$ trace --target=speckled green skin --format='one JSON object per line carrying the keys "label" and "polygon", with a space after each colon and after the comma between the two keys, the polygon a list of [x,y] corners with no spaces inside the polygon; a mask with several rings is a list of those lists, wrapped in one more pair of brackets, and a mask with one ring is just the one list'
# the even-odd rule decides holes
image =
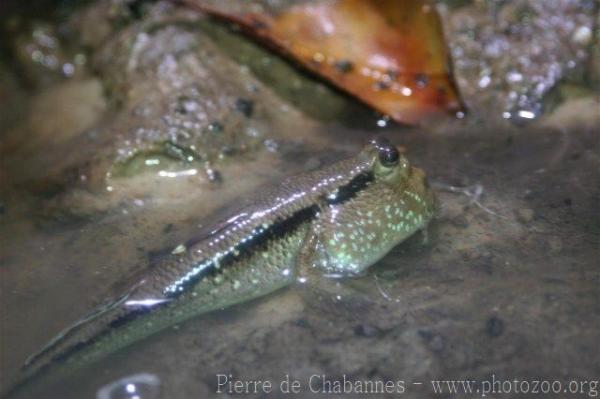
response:
{"label": "speckled green skin", "polygon": [[318,246],[319,254],[317,261],[319,266],[334,273],[359,273],[385,255],[396,245],[427,225],[433,214],[435,205],[435,198],[427,187],[424,173],[419,169],[410,167],[406,159],[402,156],[397,167],[387,169],[376,163],[373,166],[376,180],[365,189],[358,192],[355,198],[338,205],[330,205],[315,224],[320,238]]}
{"label": "speckled green skin", "polygon": [[298,276],[319,271],[325,274],[358,274],[382,257],[393,247],[427,224],[434,212],[435,197],[427,188],[424,172],[411,166],[403,155],[398,156],[394,164],[386,166],[380,158],[381,148],[396,151],[387,141],[378,141],[370,144],[356,156],[311,173],[289,179],[211,231],[206,237],[186,246],[150,268],[125,290],[123,295],[92,313],[64,331],[37,354],[31,357],[24,370],[24,381],[48,369],[55,375],[86,365],[170,326],[200,314],[252,299],[274,291],[293,282]]}

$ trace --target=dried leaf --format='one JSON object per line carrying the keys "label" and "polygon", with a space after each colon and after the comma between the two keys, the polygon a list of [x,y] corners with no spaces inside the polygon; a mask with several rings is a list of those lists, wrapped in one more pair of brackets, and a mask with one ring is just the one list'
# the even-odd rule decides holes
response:
{"label": "dried leaf", "polygon": [[328,80],[338,87],[399,122],[411,124],[417,123],[432,114],[444,111],[453,113],[463,109],[459,95],[451,74],[451,69],[440,21],[435,9],[423,0],[341,0],[333,1],[319,0],[298,2],[277,11],[266,11],[263,6],[259,12],[253,11],[252,3],[243,2],[236,8],[237,2],[216,2],[197,0],[183,0],[182,2],[192,8],[237,24],[245,31],[300,63],[305,67]]}

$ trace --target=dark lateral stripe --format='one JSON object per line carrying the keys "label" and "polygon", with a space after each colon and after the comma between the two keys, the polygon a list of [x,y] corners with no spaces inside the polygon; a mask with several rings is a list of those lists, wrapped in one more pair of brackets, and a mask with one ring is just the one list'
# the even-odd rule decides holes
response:
{"label": "dark lateral stripe", "polygon": [[[212,263],[204,272],[200,274],[180,285],[182,289],[178,291],[166,296],[170,298],[176,298],[190,289],[202,279],[217,273],[223,268],[227,267],[233,263],[247,257],[251,256],[254,252],[266,249],[271,241],[282,238],[316,216],[318,208],[316,205],[302,209],[285,219],[277,221],[263,231],[244,243],[238,244],[235,249],[239,252],[237,255],[230,253],[220,260],[220,267],[218,270]],[[87,341],[78,343],[72,347],[68,348],[66,352],[54,357],[52,360],[58,362],[66,360],[72,355],[79,351],[84,349],[98,340],[112,332],[117,333],[116,329],[133,322],[147,314],[155,311],[164,306],[172,305],[177,306],[177,304],[168,302],[150,308],[142,307],[138,308],[134,307],[119,314],[100,328],[96,336]]]}
{"label": "dark lateral stripe", "polygon": [[[266,249],[271,241],[279,239],[296,230],[304,223],[309,221],[315,217],[318,211],[318,206],[314,205],[300,210],[289,217],[275,222],[269,227],[249,240],[236,246],[237,255],[230,253],[221,259],[219,270],[212,265],[204,272],[182,284],[182,290],[170,296],[176,297],[184,293],[209,274],[216,274],[223,268],[252,255],[253,253]],[[67,362],[72,356],[76,356],[77,352],[84,351],[92,345],[110,334],[119,334],[118,329],[125,325],[131,324],[149,313],[154,312],[165,306],[177,306],[177,303],[165,302],[165,304],[149,307],[134,307],[130,309],[113,309],[91,323],[98,323],[98,331],[94,336],[84,341],[75,342],[62,352],[49,356],[49,361],[45,364],[39,364],[33,367],[39,367],[31,375],[37,375],[47,370],[54,364]],[[38,361],[42,361],[41,357]]]}
{"label": "dark lateral stripe", "polygon": [[372,172],[363,172],[354,177],[349,183],[345,185],[340,187],[335,194],[335,198],[327,198],[326,202],[331,205],[341,204],[355,197],[359,193],[363,190],[367,188],[374,180],[374,176]]}
{"label": "dark lateral stripe", "polygon": [[[294,231],[302,224],[312,219],[316,216],[318,210],[318,206],[315,205],[299,210],[289,217],[285,219],[277,220],[265,229],[255,234],[243,243],[241,242],[236,245],[233,250],[220,259],[218,268],[211,262],[204,271],[184,282],[175,285],[176,290],[163,293],[168,298],[174,298],[184,293],[208,275],[219,273],[220,270],[227,267],[233,263],[250,256],[257,251],[265,250],[272,241],[282,238]],[[198,262],[194,266],[207,262],[208,259],[204,259]]]}

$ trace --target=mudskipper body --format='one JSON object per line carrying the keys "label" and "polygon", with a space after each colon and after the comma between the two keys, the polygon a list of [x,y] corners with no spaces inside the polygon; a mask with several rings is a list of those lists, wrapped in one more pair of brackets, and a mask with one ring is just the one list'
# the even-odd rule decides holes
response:
{"label": "mudskipper body", "polygon": [[178,250],[172,255],[151,267],[118,296],[73,324],[28,359],[24,372],[26,379],[51,369],[71,370],[92,363],[111,353],[175,324],[201,314],[265,295],[291,283],[304,272],[343,275],[360,273],[380,259],[395,246],[427,225],[434,212],[435,199],[427,185],[424,172],[410,165],[405,156],[387,140],[375,139],[355,156],[316,171],[287,179],[271,192],[267,193],[217,226],[205,237]]}

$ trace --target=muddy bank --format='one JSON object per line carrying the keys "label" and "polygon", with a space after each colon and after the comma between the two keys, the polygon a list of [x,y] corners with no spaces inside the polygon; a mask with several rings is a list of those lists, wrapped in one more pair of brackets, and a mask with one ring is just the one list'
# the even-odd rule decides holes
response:
{"label": "muddy bank", "polygon": [[[0,317],[2,386],[29,354],[103,298],[110,286],[157,255],[173,248],[251,197],[251,193],[292,173],[313,168],[359,151],[365,139],[378,132],[407,147],[410,159],[428,172],[443,205],[424,245],[420,234],[398,247],[364,277],[345,281],[328,280],[292,287],[268,297],[174,327],[69,378],[66,385],[39,385],[22,397],[92,397],[100,386],[133,373],[151,372],[160,378],[164,398],[202,397],[214,392],[217,373],[233,373],[237,378],[280,381],[286,373],[306,383],[312,374],[359,379],[405,380],[407,385],[436,378],[499,378],[589,380],[599,376],[595,340],[600,322],[600,273],[594,261],[599,254],[598,117],[590,66],[595,62],[581,29],[594,26],[589,2],[563,2],[566,27],[552,30],[541,42],[541,54],[528,54],[527,41],[559,12],[536,4],[522,14],[511,9],[527,1],[495,7],[486,2],[445,2],[443,14],[461,88],[471,111],[465,118],[434,120],[417,129],[395,125],[224,27],[164,2],[143,5],[143,13],[118,2],[94,2],[66,13],[59,21],[16,25],[30,47],[3,37],[10,54],[26,54],[11,65],[2,65],[0,81],[12,100],[0,100],[15,112],[1,118],[0,287],[2,310]],[[428,389],[410,386],[408,397],[428,397]],[[462,187],[480,197],[445,191],[444,186]],[[524,109],[509,101],[514,91],[525,98]],[[519,52],[530,61],[525,70],[511,51]],[[521,22],[515,31],[503,29],[517,16]],[[512,118],[520,110],[534,113],[534,118]],[[506,52],[493,53],[495,43],[506,47]],[[549,86],[536,93],[539,81]]]}

